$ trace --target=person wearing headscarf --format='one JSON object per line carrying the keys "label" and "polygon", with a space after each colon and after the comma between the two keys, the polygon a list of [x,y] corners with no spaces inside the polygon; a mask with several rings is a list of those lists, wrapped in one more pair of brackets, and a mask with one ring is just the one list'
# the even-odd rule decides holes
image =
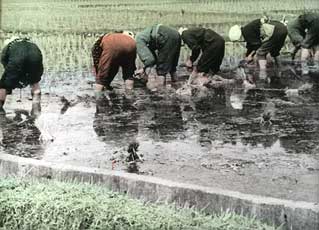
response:
{"label": "person wearing headscarf", "polygon": [[4,106],[7,95],[12,93],[12,90],[18,88],[23,88],[29,85],[31,86],[31,92],[33,103],[40,103],[40,98],[41,92],[39,84],[44,69],[43,66],[43,60],[41,51],[38,46],[29,39],[25,38],[13,37],[5,41],[5,46],[2,51],[1,56],[1,62],[4,67],[4,72],[0,80],[0,113],[5,115]]}

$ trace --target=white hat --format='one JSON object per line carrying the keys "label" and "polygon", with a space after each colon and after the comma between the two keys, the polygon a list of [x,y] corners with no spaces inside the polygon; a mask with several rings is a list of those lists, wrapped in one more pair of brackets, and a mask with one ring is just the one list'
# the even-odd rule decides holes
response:
{"label": "white hat", "polygon": [[183,32],[189,28],[184,27],[180,27],[178,30],[178,32],[181,36]]}
{"label": "white hat", "polygon": [[135,36],[133,32],[131,31],[123,31],[123,34],[127,35],[133,38],[133,40]]}
{"label": "white hat", "polygon": [[240,40],[240,39],[242,35],[241,27],[239,25],[235,25],[231,27],[229,31],[229,37],[231,41],[236,41]]}
{"label": "white hat", "polygon": [[6,46],[11,42],[19,38],[18,36],[13,36],[10,38],[5,40],[4,42],[4,46]]}

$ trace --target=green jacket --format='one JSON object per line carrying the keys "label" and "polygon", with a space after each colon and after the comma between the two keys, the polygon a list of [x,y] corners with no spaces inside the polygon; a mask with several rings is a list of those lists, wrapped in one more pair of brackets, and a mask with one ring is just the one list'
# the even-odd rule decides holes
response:
{"label": "green jacket", "polygon": [[300,47],[301,46],[305,48],[309,48],[313,46],[313,41],[318,37],[319,19],[319,14],[313,13],[308,13],[306,14],[300,15],[298,18],[288,23],[287,28],[288,26],[288,34],[292,42],[296,47]]}
{"label": "green jacket", "polygon": [[148,27],[136,35],[136,41],[137,53],[139,57],[143,63],[145,67],[149,67],[155,65],[156,63],[156,58],[154,54],[154,50],[158,49],[156,42],[157,44],[157,33],[160,26],[160,24],[159,24]]}

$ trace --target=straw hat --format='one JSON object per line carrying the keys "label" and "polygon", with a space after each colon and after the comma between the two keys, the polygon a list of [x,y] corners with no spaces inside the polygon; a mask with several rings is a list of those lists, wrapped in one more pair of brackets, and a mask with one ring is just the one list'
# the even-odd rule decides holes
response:
{"label": "straw hat", "polygon": [[231,41],[236,41],[240,40],[240,39],[242,35],[241,27],[239,25],[235,25],[231,27],[229,31],[229,37]]}

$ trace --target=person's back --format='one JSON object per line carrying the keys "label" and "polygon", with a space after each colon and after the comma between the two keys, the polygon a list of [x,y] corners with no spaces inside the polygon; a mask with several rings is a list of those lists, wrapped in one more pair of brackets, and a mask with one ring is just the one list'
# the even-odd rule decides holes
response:
{"label": "person's back", "polygon": [[40,50],[37,45],[32,42],[28,39],[24,38],[15,38],[10,40],[3,50],[1,54],[1,62],[3,65],[5,70],[0,80],[0,112],[5,114],[3,107],[7,94],[11,94],[11,91],[16,88],[22,88],[31,85],[31,93],[33,97],[36,96],[36,101],[39,101],[40,93],[41,93],[39,83],[41,79],[43,72],[43,58]]}
{"label": "person's back", "polygon": [[121,33],[113,33],[105,36],[103,38],[101,42],[101,46],[103,50],[110,50],[114,51],[114,54],[125,54],[130,53],[133,51],[131,50],[136,50],[136,45],[135,40],[131,37]]}
{"label": "person's back", "polygon": [[96,98],[101,98],[101,92],[104,90],[112,90],[111,83],[118,72],[119,68],[122,67],[122,76],[125,82],[126,88],[131,89],[133,88],[133,80],[134,72],[136,69],[135,63],[136,55],[136,43],[133,37],[133,33],[130,31],[131,35],[126,31],[118,32],[106,34],[99,38],[95,43],[92,50],[93,61],[95,69],[96,79]]}
{"label": "person's back", "polygon": [[288,28],[289,36],[294,46],[294,50],[292,52],[292,59],[294,60],[295,56],[300,48],[301,50],[301,57],[300,57],[302,69],[302,74],[306,76],[309,72],[307,61],[311,53],[313,54],[313,58],[317,66],[319,66],[319,13],[306,13],[299,16],[294,20],[288,23]]}
{"label": "person's back", "polygon": [[42,55],[40,50],[37,45],[27,40],[18,40],[8,45],[7,53],[4,62],[5,71],[3,75],[4,81],[3,80],[4,86],[10,90],[23,87],[29,84],[33,84],[39,82],[43,73]]}

